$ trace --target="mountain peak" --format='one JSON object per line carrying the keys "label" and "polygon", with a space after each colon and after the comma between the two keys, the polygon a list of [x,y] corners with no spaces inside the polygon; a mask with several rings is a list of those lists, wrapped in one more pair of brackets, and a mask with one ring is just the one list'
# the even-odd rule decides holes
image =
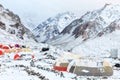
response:
{"label": "mountain peak", "polygon": [[110,5],[112,4],[106,3],[103,8],[105,8],[109,6]]}
{"label": "mountain peak", "polygon": [[63,12],[65,13],[60,13],[55,16],[56,17],[51,17],[49,18],[45,21],[38,25],[37,28],[36,27],[33,31],[34,35],[36,35],[37,40],[40,42],[46,42],[48,40],[53,38],[61,33],[65,27],[71,23],[71,22],[77,18],[73,13],[69,12]]}
{"label": "mountain peak", "polygon": [[120,8],[120,5],[118,4],[105,4],[103,8],[103,10],[108,8],[109,9],[115,9],[116,7],[116,10],[119,6]]}
{"label": "mountain peak", "polygon": [[64,48],[68,49],[72,49],[72,48],[77,46],[91,39],[98,38],[96,37],[101,37],[107,34],[110,34],[116,31],[116,29],[120,30],[119,24],[120,20],[119,21],[120,17],[120,5],[118,5],[106,4],[105,6],[97,10],[96,10],[89,12],[88,12],[80,18],[75,20],[65,28],[62,32],[57,38],[52,41],[48,42],[50,44],[62,47],[64,46]]}

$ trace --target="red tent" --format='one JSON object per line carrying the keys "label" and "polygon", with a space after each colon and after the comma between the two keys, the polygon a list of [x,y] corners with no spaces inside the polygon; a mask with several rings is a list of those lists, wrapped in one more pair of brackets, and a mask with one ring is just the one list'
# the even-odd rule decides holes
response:
{"label": "red tent", "polygon": [[4,46],[1,48],[5,49],[9,49],[9,47],[8,46]]}
{"label": "red tent", "polygon": [[58,59],[57,59],[53,66],[54,71],[55,70],[62,71],[67,71],[68,64],[69,64],[68,60],[67,60],[60,58]]}
{"label": "red tent", "polygon": [[3,52],[1,49],[0,51],[0,56],[5,54]]}
{"label": "red tent", "polygon": [[15,60],[21,59],[20,58],[19,54],[15,54],[14,59]]}
{"label": "red tent", "polygon": [[53,66],[54,71],[55,70],[62,71],[67,71],[67,67],[55,66]]}
{"label": "red tent", "polygon": [[0,48],[4,47],[2,46],[4,45],[0,44]]}

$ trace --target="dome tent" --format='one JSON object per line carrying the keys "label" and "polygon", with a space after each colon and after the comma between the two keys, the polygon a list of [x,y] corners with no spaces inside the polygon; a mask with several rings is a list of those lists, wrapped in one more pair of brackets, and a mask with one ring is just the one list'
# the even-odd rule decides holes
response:
{"label": "dome tent", "polygon": [[6,45],[5,46],[4,44],[2,48],[5,53],[10,53],[11,51],[10,47]]}
{"label": "dome tent", "polygon": [[10,49],[9,46],[4,46],[1,48],[6,49]]}
{"label": "dome tent", "polygon": [[99,61],[97,61],[93,59],[92,60],[88,59],[76,59],[78,60],[73,60],[68,66],[67,71],[81,76],[112,76],[113,74],[113,70],[110,64],[108,63],[110,62],[102,61],[97,60]]}
{"label": "dome tent", "polygon": [[16,60],[20,59],[20,55],[19,54],[15,54],[14,56],[14,60]]}
{"label": "dome tent", "polygon": [[5,54],[3,52],[1,49],[0,51],[0,56]]}

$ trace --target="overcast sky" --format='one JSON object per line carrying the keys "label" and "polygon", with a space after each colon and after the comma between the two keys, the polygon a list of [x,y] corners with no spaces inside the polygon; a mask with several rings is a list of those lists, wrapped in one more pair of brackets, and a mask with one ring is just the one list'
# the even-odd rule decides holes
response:
{"label": "overcast sky", "polygon": [[32,16],[33,18],[37,18],[37,21],[39,18],[40,22],[43,21],[49,17],[54,16],[58,13],[60,13],[68,11],[75,13],[77,16],[81,16],[82,15],[88,11],[89,11],[93,10],[98,9],[104,6],[105,3],[120,4],[120,0],[1,0],[0,3],[0,4],[4,5],[4,7],[9,9],[16,13],[17,14],[21,17],[28,16]]}

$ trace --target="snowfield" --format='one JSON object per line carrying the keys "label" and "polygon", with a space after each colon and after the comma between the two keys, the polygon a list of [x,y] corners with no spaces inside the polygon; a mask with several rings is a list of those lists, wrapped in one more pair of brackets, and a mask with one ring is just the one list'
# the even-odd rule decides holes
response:
{"label": "snowfield", "polygon": [[[0,29],[0,45],[9,46],[10,47],[14,45],[14,47],[9,50],[3,49],[3,46],[0,49],[0,80],[120,80],[120,39],[119,35],[120,35],[119,25],[116,30],[114,32],[104,35],[102,37],[92,38],[88,39],[90,40],[85,41],[81,44],[82,39],[81,35],[79,38],[75,39],[75,37],[68,34],[65,34],[63,38],[61,34],[59,37],[62,37],[51,42],[54,45],[59,45],[56,47],[54,47],[47,44],[38,43],[36,42],[32,39],[27,37],[27,33],[21,37],[23,37],[23,39],[18,38],[18,37],[13,34],[9,34],[7,31]],[[80,58],[77,63],[73,64],[72,68],[73,67],[78,64],[83,67],[98,67],[100,67],[96,69],[102,72],[100,69],[103,69],[95,63],[101,62],[99,61],[101,60],[106,61],[110,63],[110,67],[108,63],[104,65],[113,69],[110,73],[113,71],[113,75],[111,76],[86,76],[88,75],[83,76],[79,76],[75,74],[68,71],[62,71],[54,70],[55,68],[53,67],[58,59],[62,58],[63,62],[65,62],[64,60],[68,61],[71,66],[72,64],[72,63],[71,59],[77,61],[78,57],[80,57]],[[117,12],[114,16],[110,16],[110,21],[109,21],[109,15],[104,19],[106,23],[105,26],[109,25],[107,23],[112,22],[113,17],[115,17],[115,21],[117,17],[120,17],[120,15],[116,16]],[[111,49],[117,49],[118,51],[118,57],[114,58],[111,55]],[[11,21],[8,21],[9,17],[7,15],[8,19],[5,20],[1,18],[2,21],[5,21],[6,25],[6,27],[10,27]],[[64,56],[72,53],[63,50],[63,48],[72,52],[73,55],[75,54],[79,54],[80,56]],[[91,13],[88,14],[90,15],[85,16],[85,21],[89,20],[88,18],[92,19]],[[25,45],[27,47],[23,48],[22,46],[18,48],[15,47],[15,44]],[[59,25],[62,24],[62,25],[58,27],[61,29],[61,27],[69,24],[63,24],[64,20],[62,20],[61,23],[58,23]],[[82,72],[89,73],[89,71],[83,68]],[[107,10],[106,8],[105,10],[106,14],[109,13],[109,5]],[[49,48],[49,49],[45,51],[46,50],[42,48]],[[118,9],[116,5],[115,10],[119,10]],[[100,16],[104,16],[105,13],[103,12],[104,13]],[[80,21],[75,21],[76,24]],[[17,57],[14,56],[18,53]],[[117,54],[113,54],[114,57]],[[71,67],[67,67],[68,70]],[[103,73],[104,72],[106,68],[105,67]],[[110,5],[110,9],[112,8]],[[73,29],[70,29],[73,31],[74,27]],[[95,19],[97,16],[96,14]],[[111,13],[115,11],[113,10],[113,11]],[[96,13],[96,12],[97,11],[93,12]]]}
{"label": "snowfield", "polygon": [[[21,59],[23,60],[14,60],[13,58],[15,53],[7,53],[3,56],[0,56],[0,80],[9,80],[7,79],[13,80],[94,80],[92,79],[97,80],[119,80],[120,78],[120,73],[119,75],[120,69],[118,68],[112,67],[114,68],[114,72],[113,76],[109,77],[105,76],[107,77],[101,77],[97,76],[99,77],[87,76],[77,76],[74,74],[67,72],[63,72],[64,76],[65,77],[61,77],[61,72],[59,71],[53,70],[53,64],[55,63],[55,59],[59,58],[61,55],[66,54],[68,54],[68,52],[65,52],[61,50],[55,48],[51,46],[49,46],[50,48],[50,50],[46,52],[41,52],[41,48],[46,46],[47,45],[42,45],[38,46],[36,50],[36,48],[33,48],[37,46],[34,44],[31,46],[30,46],[32,51],[31,53],[35,55],[35,57],[33,61],[34,61],[34,65],[31,65],[31,61],[33,60]],[[115,65],[113,64],[120,62],[118,59],[115,60],[111,58],[100,57],[103,59],[109,61],[112,65],[113,66]],[[91,64],[91,63],[87,66],[95,66],[95,64]],[[99,59],[100,58],[99,56],[94,59],[96,59],[96,63],[98,61],[97,58]],[[51,57],[47,55],[51,55],[53,57]],[[84,70],[82,71],[89,72],[85,70]],[[94,57],[91,56],[91,58],[95,58]],[[25,53],[30,53],[31,52],[27,52]],[[84,64],[85,66],[85,63],[81,63]],[[88,57],[86,56],[85,56],[86,58]],[[89,55],[88,59],[90,57]],[[102,79],[105,78],[107,79]],[[26,52],[22,52],[24,53]],[[63,54],[61,54],[62,52]],[[76,79],[75,78],[76,76]]]}
{"label": "snowfield", "polygon": [[[81,52],[88,55],[88,54],[91,55],[92,54],[98,56],[98,55],[101,56],[99,55],[104,56],[105,56],[105,54],[109,53],[107,54],[109,55],[111,49],[118,49],[118,52],[119,56],[120,56],[119,52],[120,54],[120,49],[119,51],[120,47],[120,42],[119,44],[120,40],[119,35],[120,35],[120,31],[118,30],[116,30],[116,31],[110,34],[104,35],[106,36],[95,38],[97,39],[92,39],[86,42],[83,43],[85,44],[82,44],[79,46],[73,49],[73,53],[77,52],[75,53],[81,53]],[[103,55],[101,55],[102,53]]]}
{"label": "snowfield", "polygon": [[[110,62],[113,67],[114,71],[114,72],[113,76],[109,77],[106,78],[108,79],[103,79],[103,77],[83,76],[76,76],[75,74],[67,72],[63,72],[64,76],[65,77],[61,77],[60,74],[62,72],[54,70],[53,69],[53,64],[55,63],[56,59],[61,58],[59,57],[69,53],[62,50],[63,49],[56,48],[46,44],[40,44],[36,43],[32,40],[26,40],[28,39],[22,40],[21,40],[14,35],[11,35],[6,32],[2,30],[0,30],[0,35],[1,33],[0,39],[0,43],[7,45],[12,44],[18,43],[21,44],[25,45],[30,47],[30,52],[20,52],[23,53],[30,54],[28,53],[34,54],[35,58],[33,61],[34,61],[34,65],[32,67],[31,62],[31,60],[29,59],[15,60],[13,59],[14,55],[18,52],[7,53],[6,52],[4,56],[0,56],[0,80],[34,80],[94,80],[120,80],[120,73],[119,75],[120,70],[119,68],[115,68],[114,66],[116,63],[120,63],[119,59],[114,60],[114,59],[107,57],[111,54],[108,53],[104,54],[100,54],[100,53],[102,50],[100,52],[99,48],[96,47],[97,50],[99,50],[99,52],[98,54],[94,53],[95,54],[90,55],[92,52],[92,50],[88,48],[89,50],[85,49],[86,53],[82,54],[80,54],[81,56],[87,58],[85,59],[92,57],[90,58],[94,58],[98,59],[101,58]],[[50,47],[50,50],[46,52],[42,52],[41,49],[44,47]],[[115,37],[118,36],[119,36],[119,32],[117,33],[118,32],[112,34],[117,34],[111,40],[115,40],[118,41],[115,39],[120,37]],[[95,44],[91,42],[93,41],[89,42],[89,45],[93,44]],[[89,64],[89,66],[94,66],[94,64]],[[103,36],[103,39],[100,38],[100,39],[105,41]],[[86,72],[88,71],[84,70],[82,71]],[[88,45],[88,43],[86,43],[84,44]],[[105,40],[108,40],[110,39],[109,38]],[[111,47],[115,47],[115,44],[114,46]],[[105,49],[107,48],[102,47]],[[85,64],[84,62],[81,63]],[[112,35],[111,33],[110,37]],[[106,42],[107,45],[107,41]],[[118,40],[119,42],[119,39]],[[109,48],[109,45],[108,46]],[[88,52],[90,53],[87,53]],[[98,55],[100,56],[97,56]]]}

